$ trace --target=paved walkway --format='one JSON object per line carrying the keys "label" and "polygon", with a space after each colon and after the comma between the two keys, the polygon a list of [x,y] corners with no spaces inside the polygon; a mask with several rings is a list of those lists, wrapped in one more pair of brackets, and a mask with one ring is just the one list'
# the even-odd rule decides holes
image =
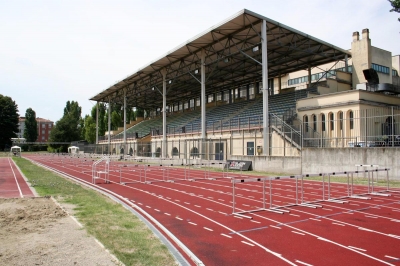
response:
{"label": "paved walkway", "polygon": [[35,196],[29,186],[12,159],[7,157],[3,157],[5,158],[0,158],[0,198],[16,198],[33,197]]}

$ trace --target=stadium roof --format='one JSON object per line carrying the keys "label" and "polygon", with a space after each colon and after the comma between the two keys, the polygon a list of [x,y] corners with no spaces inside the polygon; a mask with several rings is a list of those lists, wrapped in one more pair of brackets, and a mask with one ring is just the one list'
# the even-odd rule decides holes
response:
{"label": "stadium roof", "polygon": [[261,81],[262,76],[261,55],[261,29],[262,21],[266,20],[267,34],[268,73],[269,78],[300,70],[304,70],[327,63],[344,59],[350,52],[318,39],[275,21],[245,9],[191,39],[122,80],[91,98],[94,101],[123,103],[123,90],[126,89],[127,105],[149,109],[162,107],[162,71],[166,71],[167,87],[167,105],[189,100],[200,96],[200,77],[201,53],[205,53],[206,94],[213,93],[251,83]]}

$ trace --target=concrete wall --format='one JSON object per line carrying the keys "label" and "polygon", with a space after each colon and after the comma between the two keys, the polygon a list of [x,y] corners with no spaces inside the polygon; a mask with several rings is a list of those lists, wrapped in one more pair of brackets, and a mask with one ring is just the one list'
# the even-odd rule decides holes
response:
{"label": "concrete wall", "polygon": [[302,173],[314,173],[356,170],[355,164],[371,165],[372,164],[378,165],[383,168],[390,168],[389,175],[390,178],[400,180],[400,164],[398,163],[400,156],[400,148],[335,148],[330,149],[326,148],[322,149],[312,148],[303,149],[302,160]]}
{"label": "concrete wall", "polygon": [[263,171],[271,173],[275,173],[280,175],[287,174],[287,175],[292,174],[301,174],[301,157],[292,157],[270,156],[271,157],[263,156],[230,156],[229,160],[241,160],[252,161],[253,170],[258,171]]}

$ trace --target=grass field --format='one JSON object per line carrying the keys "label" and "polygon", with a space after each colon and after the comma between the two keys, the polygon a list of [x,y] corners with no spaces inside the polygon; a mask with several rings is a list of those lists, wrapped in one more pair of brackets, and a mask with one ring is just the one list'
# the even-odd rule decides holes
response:
{"label": "grass field", "polygon": [[67,180],[52,172],[35,165],[23,158],[14,157],[13,159],[30,182],[40,196],[52,196],[61,203],[65,202],[74,205],[75,216],[84,226],[88,233],[95,237],[113,254],[125,265],[178,265],[165,245],[154,235],[150,229],[135,216],[121,205],[116,203],[107,197],[99,193]]}

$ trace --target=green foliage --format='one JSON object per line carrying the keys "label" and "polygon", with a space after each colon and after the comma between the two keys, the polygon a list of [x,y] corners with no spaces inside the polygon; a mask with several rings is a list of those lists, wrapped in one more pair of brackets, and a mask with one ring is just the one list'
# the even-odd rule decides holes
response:
{"label": "green foliage", "polygon": [[84,121],[84,126],[85,132],[84,139],[90,143],[95,143],[96,137],[96,123],[92,116],[86,115]]}
{"label": "green foliage", "polygon": [[27,142],[34,142],[37,140],[38,134],[37,123],[36,119],[36,115],[35,111],[31,108],[29,108],[26,110],[25,117],[25,123],[24,138],[25,138]]}
{"label": "green foliage", "polygon": [[[400,0],[388,0],[390,3],[392,7],[393,8],[389,11],[392,12],[394,12],[392,11],[399,13],[400,13]],[[398,20],[400,21],[400,17]]]}
{"label": "green foliage", "polygon": [[[72,102],[68,101],[64,110],[64,116],[58,121],[57,121],[55,126],[52,130],[50,134],[50,142],[70,142],[80,140],[81,134],[81,108],[77,102],[72,101]],[[57,148],[64,152],[67,151],[67,145],[52,144],[51,147],[53,148]]]}
{"label": "green foliage", "polygon": [[137,108],[136,111],[136,117],[144,117],[144,109],[142,108]]}
{"label": "green foliage", "polygon": [[18,108],[17,104],[13,101],[11,97],[0,95],[0,148],[3,149],[9,148],[12,144],[11,139],[17,136],[16,134],[18,131],[18,125],[19,121]]}
{"label": "green foliage", "polygon": [[120,115],[117,111],[113,111],[111,114],[111,118],[112,130],[117,130],[119,126],[120,127],[122,123],[122,119]]}
{"label": "green foliage", "polygon": [[105,104],[100,103],[99,110],[99,121],[98,119],[99,125],[99,136],[104,136],[106,131],[107,131],[107,122],[108,118],[106,116],[106,109]]}

